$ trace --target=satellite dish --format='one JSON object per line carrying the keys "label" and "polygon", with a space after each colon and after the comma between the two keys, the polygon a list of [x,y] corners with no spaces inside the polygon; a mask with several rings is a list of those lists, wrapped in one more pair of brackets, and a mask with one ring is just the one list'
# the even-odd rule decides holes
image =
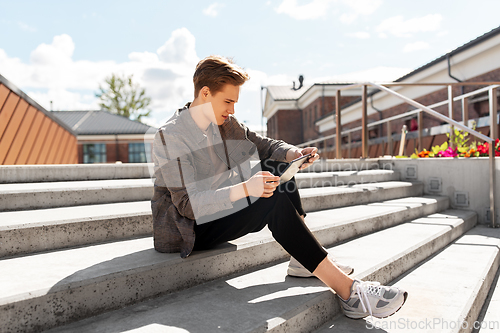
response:
{"label": "satellite dish", "polygon": [[292,90],[296,90],[294,91],[301,89],[303,87],[303,83],[304,79],[303,75],[299,75],[298,79],[299,81],[299,87],[295,88],[295,81],[293,81],[293,85]]}

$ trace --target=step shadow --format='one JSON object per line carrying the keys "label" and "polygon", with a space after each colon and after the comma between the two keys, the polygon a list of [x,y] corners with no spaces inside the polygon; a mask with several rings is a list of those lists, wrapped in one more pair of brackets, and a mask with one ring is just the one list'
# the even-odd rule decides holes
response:
{"label": "step shadow", "polygon": [[[110,332],[121,332],[136,329],[157,329],[161,331],[184,332],[248,332],[270,320],[277,320],[290,310],[290,303],[300,305],[305,304],[321,293],[329,292],[319,280],[314,278],[295,278],[286,276],[286,269],[280,270],[276,275],[276,267],[271,264],[261,273],[256,273],[261,267],[227,278],[222,278],[176,292],[156,295],[152,298],[136,302],[120,310],[102,309],[94,312],[106,312],[54,330],[54,332],[78,331],[78,326],[89,331]],[[155,260],[165,254],[144,250],[136,253],[120,257],[98,264],[77,272],[60,281],[50,291],[54,291],[70,283],[100,272],[102,270],[127,270],[129,262],[151,257]],[[267,271],[274,276],[260,281],[258,276],[266,276]],[[240,276],[248,274],[250,274],[243,283]],[[71,318],[74,322],[84,316]]]}

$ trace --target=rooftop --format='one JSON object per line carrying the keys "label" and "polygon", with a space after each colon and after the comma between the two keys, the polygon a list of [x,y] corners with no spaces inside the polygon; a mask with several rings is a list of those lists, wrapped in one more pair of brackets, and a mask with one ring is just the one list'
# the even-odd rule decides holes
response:
{"label": "rooftop", "polygon": [[88,111],[52,111],[51,113],[63,122],[79,135],[103,135],[126,134],[144,134],[154,127],[135,121],[131,120],[125,117],[107,112],[102,110],[92,110]]}
{"label": "rooftop", "polygon": [[452,56],[468,49],[476,45],[481,43],[486,40],[500,34],[500,26],[466,43],[443,55],[418,68],[411,72],[399,78],[394,82],[400,82],[405,80],[413,75],[430,67],[442,61],[446,60],[448,56]]}
{"label": "rooftop", "polygon": [[45,115],[58,124],[73,135],[77,134],[71,129],[71,126],[67,126],[65,122],[56,117],[50,112],[48,111],[35,101],[20,89],[4,77],[5,76],[0,75],[0,83],[24,100],[30,105]]}
{"label": "rooftop", "polygon": [[301,89],[295,90],[292,89],[292,86],[268,86],[267,88],[269,93],[273,98],[275,101],[286,100],[295,100],[299,98],[305,91],[307,91],[310,86],[303,86]]}

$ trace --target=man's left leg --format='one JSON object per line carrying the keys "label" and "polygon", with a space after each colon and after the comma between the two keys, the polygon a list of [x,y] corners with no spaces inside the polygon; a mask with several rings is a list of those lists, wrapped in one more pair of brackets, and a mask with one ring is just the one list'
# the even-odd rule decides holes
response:
{"label": "man's left leg", "polygon": [[[279,185],[281,186],[275,190],[279,190],[285,192],[303,221],[307,214],[305,212],[302,206],[300,195],[298,190],[298,186],[294,177],[286,183]],[[288,268],[288,275],[298,277],[313,277],[314,275],[292,256]],[[260,165],[263,171],[268,171],[274,174],[280,174],[284,169],[288,163],[271,160],[267,160],[261,161]],[[354,267],[339,262],[331,255],[329,255],[330,260],[339,267],[342,272],[348,275],[352,274],[354,271]],[[254,167],[252,174],[258,171],[258,165]]]}

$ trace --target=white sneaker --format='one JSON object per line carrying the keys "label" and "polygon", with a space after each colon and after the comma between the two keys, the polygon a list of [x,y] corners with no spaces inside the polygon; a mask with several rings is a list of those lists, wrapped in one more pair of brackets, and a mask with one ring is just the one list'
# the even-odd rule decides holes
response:
{"label": "white sneaker", "polygon": [[358,319],[366,317],[370,315],[377,318],[384,318],[390,316],[399,310],[406,301],[408,294],[405,290],[394,286],[383,286],[378,282],[362,281],[355,279],[351,287],[351,292],[349,300],[344,300],[339,296],[344,314],[348,317],[354,319]]}
{"label": "white sneaker", "polygon": [[[294,257],[291,257],[288,267],[287,274],[291,276],[298,277],[314,277],[314,274],[313,274],[296,260]],[[329,255],[327,256],[334,262],[337,267],[347,275],[354,273],[354,268],[348,265],[343,264],[336,261],[336,259]]]}

